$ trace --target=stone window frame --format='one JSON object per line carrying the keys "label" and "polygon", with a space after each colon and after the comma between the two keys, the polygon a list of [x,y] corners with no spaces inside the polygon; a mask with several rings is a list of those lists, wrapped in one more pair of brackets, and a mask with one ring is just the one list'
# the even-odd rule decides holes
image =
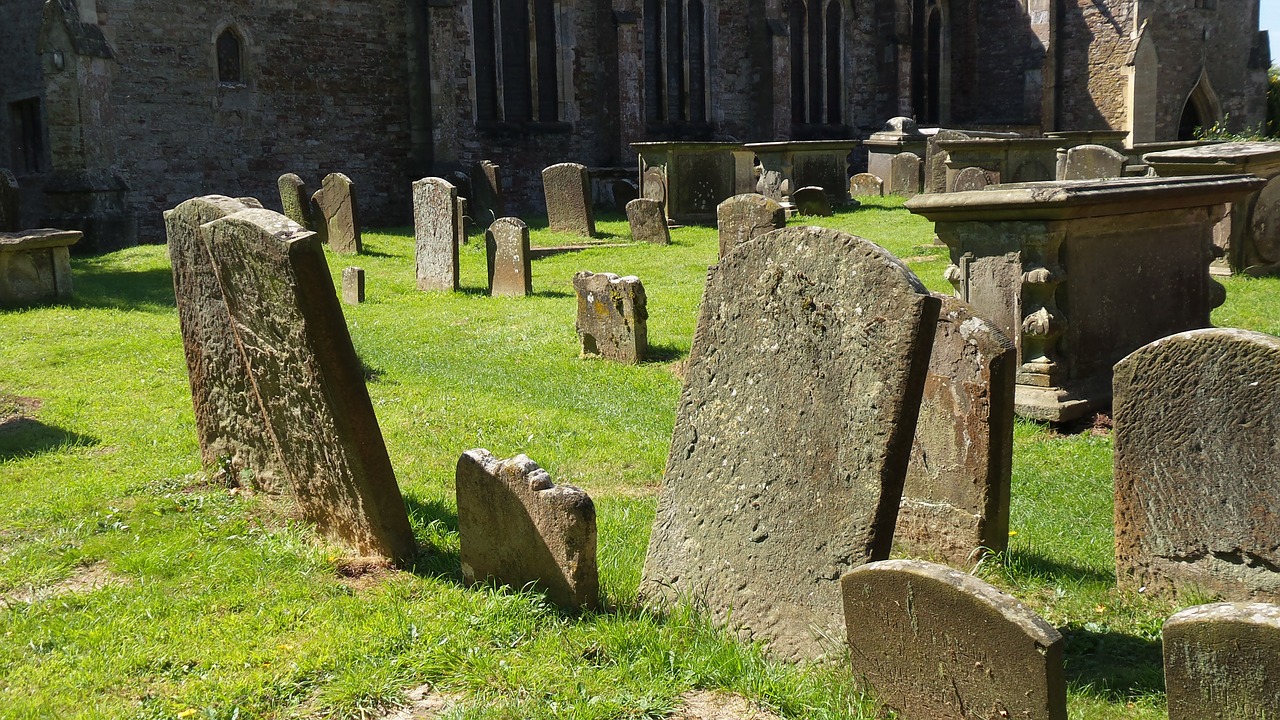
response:
{"label": "stone window frame", "polygon": [[[525,131],[562,132],[571,130],[573,46],[566,41],[565,27],[572,11],[572,0],[471,0],[472,108],[477,128],[490,131],[512,130]],[[525,33],[509,33],[505,30],[513,23],[526,29]]]}
{"label": "stone window frame", "polygon": [[15,98],[7,104],[11,142],[10,153],[13,173],[19,177],[39,174],[48,169],[45,123],[46,110],[41,95]]}
{"label": "stone window frame", "polygon": [[[786,8],[790,57],[791,124],[795,135],[809,135],[824,128],[838,135],[844,134],[847,111],[847,98],[845,84],[841,79],[852,76],[847,70],[855,12],[850,0],[792,0]],[[810,11],[816,6],[817,12]]]}
{"label": "stone window frame", "polygon": [[[951,15],[948,0],[915,0],[911,3],[912,13],[911,100],[913,114],[920,125],[935,125],[948,122],[950,113],[951,75]],[[936,28],[936,37],[932,31]]]}
{"label": "stone window frame", "polygon": [[644,120],[650,133],[674,136],[697,136],[711,133],[711,71],[714,35],[712,24],[715,9],[712,0],[645,0],[641,7],[643,78],[642,88]]}
{"label": "stone window frame", "polygon": [[[240,24],[230,20],[223,20],[214,27],[210,36],[210,58],[212,74],[217,86],[224,88],[234,88],[249,87],[253,69],[250,54],[251,41],[250,37]],[[240,75],[238,80],[227,81],[222,78],[222,71],[219,55],[219,46],[222,39],[228,32],[238,42]]]}

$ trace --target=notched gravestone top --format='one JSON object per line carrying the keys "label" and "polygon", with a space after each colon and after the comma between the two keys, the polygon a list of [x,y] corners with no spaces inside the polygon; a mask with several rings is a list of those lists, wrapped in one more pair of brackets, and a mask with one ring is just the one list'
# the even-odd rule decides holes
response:
{"label": "notched gravestone top", "polygon": [[291,172],[280,176],[277,184],[284,215],[299,225],[307,229],[313,229],[313,225],[310,215],[309,189],[301,177]]}
{"label": "notched gravestone top", "polygon": [[591,204],[591,187],[589,174],[585,166],[575,163],[562,163],[546,167],[542,173],[549,228],[554,231],[569,233],[590,237],[596,233]]}
{"label": "notched gravestone top", "polygon": [[852,176],[850,180],[850,196],[855,197],[864,196],[879,197],[884,195],[884,183],[882,179],[874,174],[866,173],[859,173]]}
{"label": "notched gravestone top", "polygon": [[830,202],[823,187],[809,186],[798,189],[792,193],[792,200],[796,207],[797,214],[811,216],[829,217],[833,215]]}
{"label": "notched gravestone top", "polygon": [[704,603],[715,622],[768,645],[770,655],[784,659],[815,658],[839,650],[827,640],[841,635],[838,577],[853,566],[888,557],[940,303],[897,258],[873,243],[836,230],[790,226],[737,247],[709,272],[641,585],[647,601]]}
{"label": "notched gravestone top", "polygon": [[492,223],[486,233],[486,247],[490,296],[527,296],[532,294],[531,271],[530,239],[528,226],[518,218],[500,218]]}
{"label": "notched gravestone top", "polygon": [[1172,335],[1140,348],[1116,364],[1113,382],[1116,567],[1120,585],[1157,592],[1209,592],[1231,601],[1280,601],[1280,514],[1280,444],[1280,337],[1233,329],[1206,329]]}
{"label": "notched gravestone top", "polygon": [[341,173],[331,173],[324,178],[321,189],[312,195],[312,225],[334,252],[346,254],[358,254],[363,250],[355,187],[350,178]]}
{"label": "notched gravestone top", "polygon": [[644,198],[639,198],[626,203],[626,211],[633,239],[656,244],[671,244],[670,231],[663,207],[660,201]]}
{"label": "notched gravestone top", "polygon": [[647,300],[643,284],[636,276],[620,277],[612,273],[595,273],[583,271],[574,275],[573,282],[577,297],[577,318],[576,327],[582,346],[583,356],[597,356],[627,364],[636,364],[643,360],[647,351]]}
{"label": "notched gravestone top", "polygon": [[760,194],[751,193],[734,196],[720,203],[717,208],[717,219],[720,257],[724,257],[733,248],[786,225],[786,214],[784,208],[777,202]]}
{"label": "notched gravestone top", "polygon": [[456,187],[442,178],[430,177],[416,181],[413,186],[414,223],[415,227],[417,288],[422,291],[457,291],[459,287],[459,248],[460,220]]}
{"label": "notched gravestone top", "polygon": [[1267,720],[1280,717],[1280,606],[1262,603],[1220,603],[1194,607],[1177,613],[1165,623],[1162,632],[1166,692],[1170,720]]}
{"label": "notched gravestone top", "polygon": [[1066,720],[1066,685],[1063,662],[1064,640],[1060,633],[1016,600],[975,577],[944,566],[913,560],[895,560],[864,565],[846,574],[841,581],[846,626],[854,677],[865,680],[882,703],[894,709],[903,720],[956,720],[1016,718],[1028,720]]}
{"label": "notched gravestone top", "polygon": [[524,455],[501,461],[482,448],[464,452],[457,464],[456,486],[462,570],[467,583],[495,582],[519,589],[531,583],[544,590],[552,602],[568,610],[599,608],[596,511],[590,496],[576,487],[553,484],[548,473]]}

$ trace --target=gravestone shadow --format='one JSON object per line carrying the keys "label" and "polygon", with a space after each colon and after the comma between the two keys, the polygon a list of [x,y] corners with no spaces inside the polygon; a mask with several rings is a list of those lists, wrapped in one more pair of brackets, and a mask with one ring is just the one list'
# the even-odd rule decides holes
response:
{"label": "gravestone shadow", "polygon": [[[458,585],[463,585],[460,555],[456,548],[443,548],[427,543],[420,542],[419,553],[407,570],[416,576],[443,580]],[[437,500],[422,500],[404,493],[404,500],[411,524],[416,527],[424,527],[438,524],[445,530],[456,535],[458,531],[458,521],[456,511],[453,507]]]}
{"label": "gravestone shadow", "polygon": [[1104,629],[1091,623],[1073,623],[1058,629],[1065,639],[1065,676],[1072,690],[1088,690],[1113,702],[1123,702],[1135,696],[1161,693],[1165,690],[1162,642],[1157,639],[1149,639]]}
{"label": "gravestone shadow", "polygon": [[74,265],[74,298],[71,303],[75,307],[117,309],[167,311],[176,306],[172,273],[167,267],[140,271],[124,271],[105,267],[98,262],[99,258],[81,258]]}
{"label": "gravestone shadow", "polygon": [[36,419],[24,416],[17,416],[0,421],[0,463],[13,459],[23,458],[67,448],[96,446],[100,441],[96,438],[46,424]]}
{"label": "gravestone shadow", "polygon": [[668,363],[680,360],[687,356],[688,351],[669,343],[652,344],[652,343],[647,346],[644,357],[643,363]]}

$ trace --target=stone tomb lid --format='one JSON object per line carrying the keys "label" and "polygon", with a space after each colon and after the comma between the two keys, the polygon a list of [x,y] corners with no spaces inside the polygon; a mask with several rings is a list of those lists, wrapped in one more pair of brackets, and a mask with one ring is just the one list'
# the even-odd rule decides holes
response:
{"label": "stone tomb lid", "polygon": [[1056,138],[999,137],[973,137],[973,138],[954,140],[938,140],[936,145],[950,152],[967,149],[987,149],[1016,147],[1021,148],[1054,149],[1064,146],[1064,140]]}
{"label": "stone tomb lid", "polygon": [[739,150],[743,148],[743,143],[733,142],[687,141],[663,141],[659,142],[641,142],[631,143],[630,147],[640,152],[649,151],[658,151],[672,149],[691,152],[718,152],[728,150]]}
{"label": "stone tomb lid", "polygon": [[1142,156],[1143,161],[1153,166],[1176,165],[1194,166],[1190,171],[1197,173],[1217,168],[1239,172],[1252,171],[1256,168],[1280,166],[1280,142],[1234,142],[1209,145],[1200,145],[1160,151],[1148,153]]}
{"label": "stone tomb lid", "polygon": [[834,140],[777,141],[743,144],[744,149],[769,152],[774,151],[817,151],[831,149],[841,149],[857,147],[862,141],[857,139],[838,139]]}
{"label": "stone tomb lid", "polygon": [[45,228],[24,230],[16,233],[6,233],[0,232],[0,251],[23,251],[57,247],[63,247],[73,245],[82,238],[82,232],[78,231]]}
{"label": "stone tomb lid", "polygon": [[1175,209],[1209,206],[1238,200],[1265,186],[1267,181],[1252,175],[1224,175],[1183,177],[1146,177],[1093,180],[1040,182],[996,185],[984,190],[918,195],[904,204],[906,208],[935,222],[1022,220],[1058,220],[1123,215]]}

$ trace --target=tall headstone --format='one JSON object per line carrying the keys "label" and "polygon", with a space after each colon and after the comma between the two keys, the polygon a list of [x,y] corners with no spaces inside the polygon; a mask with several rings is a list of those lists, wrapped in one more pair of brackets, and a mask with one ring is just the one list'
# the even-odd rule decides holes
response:
{"label": "tall headstone", "polygon": [[893,156],[890,160],[894,182],[888,190],[889,194],[908,198],[913,197],[921,192],[921,183],[922,163],[919,156],[910,152],[904,152]]}
{"label": "tall headstone", "polygon": [[779,203],[762,195],[753,193],[734,196],[720,203],[717,209],[719,252],[721,258],[734,248],[767,233],[785,227],[786,223],[786,214],[784,209]]}
{"label": "tall headstone", "polygon": [[583,271],[574,275],[573,282],[577,297],[577,315],[576,326],[584,356],[597,356],[627,364],[642,362],[647,351],[647,300],[643,284],[636,276],[620,277],[612,273],[595,273]]}
{"label": "tall headstone", "polygon": [[520,588],[532,583],[547,593],[549,600],[566,609],[593,609],[599,607],[596,510],[589,495],[575,486],[555,485],[547,472],[523,454],[508,460],[499,460],[483,448],[464,452],[457,464],[456,493],[461,562],[465,581],[470,584],[489,582]]}
{"label": "tall headstone", "polygon": [[1160,591],[1212,593],[1227,601],[1280,601],[1280,443],[1280,338],[1242,329],[1204,329],[1169,336],[1139,348],[1116,364],[1113,382],[1116,571],[1121,586]]}
{"label": "tall headstone", "polygon": [[429,177],[416,181],[413,185],[414,223],[415,227],[417,288],[422,291],[457,291],[459,287],[459,215],[457,211],[457,190],[451,183],[439,177]]}
{"label": "tall headstone", "polygon": [[350,178],[341,173],[331,173],[324,178],[321,189],[315,192],[312,197],[311,214],[313,226],[317,228],[323,226],[322,240],[335,252],[345,254],[359,254],[362,250],[362,242],[355,187]]}
{"label": "tall headstone", "polygon": [[307,186],[300,176],[292,173],[288,173],[280,176],[277,184],[284,215],[302,227],[312,230],[313,224],[310,215],[310,200],[311,195]]}
{"label": "tall headstone", "polygon": [[575,163],[561,163],[544,168],[542,175],[550,230],[591,237],[595,235],[595,227],[591,204],[591,187],[589,174],[585,166]]}
{"label": "tall headstone", "polygon": [[0,168],[0,232],[17,232],[21,229],[19,220],[20,202],[19,186],[16,179],[11,172],[4,168]]}
{"label": "tall headstone", "polygon": [[1280,717],[1280,606],[1262,603],[1218,603],[1190,608],[1177,613],[1165,623],[1162,632],[1165,679],[1169,720],[1269,720]]}
{"label": "tall headstone", "polygon": [[852,176],[850,180],[850,195],[853,197],[867,196],[872,197],[879,197],[884,195],[884,183],[882,179],[875,175],[868,173],[859,173]]}
{"label": "tall headstone", "polygon": [[321,245],[315,235],[273,211],[249,208],[200,226],[200,239],[209,252],[241,357],[259,406],[261,419],[290,483],[293,496],[305,520],[315,524],[322,534],[353,546],[358,552],[405,560],[416,554],[416,544],[364,380],[362,365],[354,349]]}
{"label": "tall headstone", "polygon": [[833,214],[829,199],[823,187],[809,186],[795,190],[792,194],[792,200],[796,207],[797,214],[810,216],[829,217]]}
{"label": "tall headstone", "polygon": [[359,304],[365,301],[365,271],[358,267],[348,267],[343,270],[342,279],[342,299],[345,304]]}
{"label": "tall headstone", "polygon": [[670,231],[663,207],[660,201],[638,198],[627,203],[626,211],[633,239],[656,244],[670,244]]}
{"label": "tall headstone", "polygon": [[1063,637],[1059,632],[1011,596],[966,573],[942,566],[914,560],[896,560],[863,565],[844,575],[841,581],[846,628],[854,676],[865,680],[881,702],[893,709],[902,720],[978,719],[1017,718],[1028,720],[1067,720]]}
{"label": "tall headstone", "polygon": [[714,621],[767,644],[772,655],[782,658],[813,658],[838,650],[820,640],[841,635],[839,576],[854,566],[888,557],[940,303],[900,261],[874,243],[836,230],[789,226],[730,252],[709,273],[640,589],[648,601],[673,601],[682,596],[704,602]]}
{"label": "tall headstone", "polygon": [[1126,155],[1105,146],[1088,144],[1057,151],[1065,157],[1061,163],[1062,175],[1058,180],[1089,180],[1118,178],[1123,176],[1128,159]]}
{"label": "tall headstone", "polygon": [[471,211],[473,220],[478,227],[487,228],[493,221],[506,215],[504,195],[502,190],[500,166],[488,160],[481,160],[474,168],[471,176],[472,196]]}
{"label": "tall headstone", "polygon": [[532,294],[530,245],[529,227],[518,218],[501,218],[491,223],[486,233],[486,248],[488,264],[488,277],[491,296],[527,296]]}
{"label": "tall headstone", "polygon": [[984,319],[979,318],[967,303],[949,296],[941,296],[942,302],[895,534],[895,543],[906,553],[966,569],[971,568],[985,551],[1000,552],[1006,548],[1008,535],[1017,357],[1012,341]]}

